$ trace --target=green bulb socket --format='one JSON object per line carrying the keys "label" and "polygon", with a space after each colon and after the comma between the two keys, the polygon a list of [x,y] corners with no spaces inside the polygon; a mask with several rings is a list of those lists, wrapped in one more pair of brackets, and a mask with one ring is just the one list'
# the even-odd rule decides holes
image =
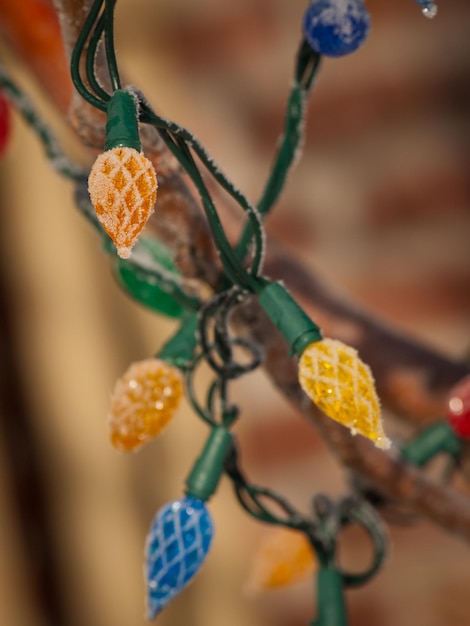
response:
{"label": "green bulb socket", "polygon": [[307,346],[323,339],[321,331],[304,311],[280,282],[271,283],[260,292],[259,299],[259,303],[271,320],[283,335],[289,345],[289,351],[292,356],[294,354],[300,357]]}
{"label": "green bulb socket", "polygon": [[184,320],[177,332],[173,336],[162,348],[156,356],[169,364],[178,368],[184,370],[193,359],[196,348],[198,344],[197,330],[198,326],[198,317],[197,313],[190,313]]}
{"label": "green bulb socket", "polygon": [[117,90],[111,98],[107,106],[106,140],[105,147],[105,151],[120,147],[129,147],[141,152],[142,146],[140,141],[138,121],[138,104],[137,99],[131,92],[124,90]]}
{"label": "green bulb socket", "polygon": [[317,575],[317,595],[318,617],[310,626],[347,626],[348,622],[343,587],[343,581],[342,574],[335,568],[326,567],[321,569]]}
{"label": "green bulb socket", "polygon": [[439,422],[422,431],[418,436],[401,448],[401,455],[403,459],[412,464],[419,467],[423,466],[439,453],[445,452],[454,457],[459,457],[462,447],[462,442],[452,429],[447,422]]}
{"label": "green bulb socket", "polygon": [[227,428],[221,425],[218,425],[213,427],[210,435],[199,458],[196,461],[186,481],[186,495],[201,499],[206,502],[215,492],[220,479],[224,471],[224,462],[228,451],[232,443],[232,434]]}

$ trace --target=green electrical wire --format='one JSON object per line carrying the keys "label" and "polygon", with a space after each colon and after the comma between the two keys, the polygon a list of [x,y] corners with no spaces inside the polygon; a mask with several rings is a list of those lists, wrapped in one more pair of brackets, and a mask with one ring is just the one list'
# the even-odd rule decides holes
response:
{"label": "green electrical wire", "polygon": [[[264,232],[258,212],[239,189],[238,190],[217,165],[202,144],[191,132],[175,123],[159,116],[155,113],[140,92],[134,90],[141,104],[141,121],[152,125],[157,129],[178,160],[179,156],[167,142],[168,137],[174,138],[175,142],[183,141],[191,148],[213,177],[220,185],[239,205],[247,215],[254,233],[255,245],[255,253],[249,272],[252,277],[257,277],[260,271],[264,255],[265,241]],[[231,258],[231,264],[237,268],[241,266],[240,262],[229,243],[229,250],[223,250]],[[258,290],[258,285],[257,281],[248,280],[251,284],[251,290]],[[197,168],[194,164],[195,171],[187,173],[191,175],[196,175]],[[217,216],[217,221],[221,223]]]}
{"label": "green electrical wire", "polygon": [[[100,110],[106,110],[106,106],[110,96],[98,82],[95,71],[95,59],[99,43],[104,33],[104,38],[107,66],[113,90],[121,89],[121,82],[118,69],[114,43],[114,16],[115,0],[95,0],[81,30],[72,54],[71,63],[71,72],[74,85],[85,100]],[[80,72],[80,61],[89,37],[90,39],[85,61],[86,75],[89,87],[82,80]],[[100,14],[104,3],[104,12]]]}
{"label": "green electrical wire", "polygon": [[121,82],[118,69],[114,41],[114,11],[116,0],[105,0],[105,11],[104,9],[105,26],[104,30],[105,34],[105,47],[107,60],[107,64],[113,90],[115,91],[121,89]]}
{"label": "green electrical wire", "polygon": [[86,101],[99,110],[106,111],[106,101],[104,101],[91,92],[82,79],[80,72],[80,62],[87,41],[91,33],[95,23],[103,6],[104,0],[95,0],[79,34],[71,56],[71,76],[75,87],[80,94]]}
{"label": "green electrical wire", "polygon": [[160,128],[160,134],[162,138],[167,146],[177,159],[193,181],[198,191],[215,241],[219,252],[224,269],[231,281],[235,284],[239,285],[244,289],[253,290],[257,284],[241,265],[234,253],[228,240],[214,204],[201,176],[187,147],[184,143],[175,141],[166,130]]}
{"label": "green electrical wire", "polygon": [[[267,181],[260,199],[257,205],[257,209],[262,219],[270,211],[279,197],[291,168],[294,164],[304,135],[304,123],[305,103],[320,65],[321,55],[313,51],[306,42],[302,41],[297,57],[294,83],[289,96],[286,112],[283,135]],[[253,235],[251,223],[247,223],[236,248],[237,255],[243,260],[247,256]]]}
{"label": "green electrical wire", "polygon": [[185,372],[185,389],[187,398],[196,414],[207,424],[212,427],[216,426],[217,424],[210,412],[202,407],[197,398],[194,385],[195,372],[198,366],[205,358],[204,353],[199,353],[194,359],[191,365]]}
{"label": "green electrical wire", "polygon": [[66,178],[75,179],[85,175],[84,169],[74,163],[66,156],[54,134],[44,122],[35,109],[31,101],[19,88],[11,79],[4,67],[0,64],[0,87],[5,95],[19,112],[30,127],[32,128],[39,138],[43,146],[51,166],[59,173]]}
{"label": "green electrical wire", "polygon": [[230,276],[234,283],[245,289],[252,289],[253,282],[251,277],[241,265],[236,257],[228,240],[214,204],[201,175],[200,171],[197,167],[186,143],[178,137],[175,142],[180,151],[180,161],[184,166],[197,188],[201,198],[211,230],[225,270]]}
{"label": "green electrical wire", "polygon": [[91,36],[88,47],[86,57],[86,76],[89,84],[99,99],[100,97],[103,102],[108,102],[111,97],[103,88],[99,83],[96,76],[95,67],[97,53],[99,44],[103,36],[105,23],[105,17],[103,13],[98,20]]}

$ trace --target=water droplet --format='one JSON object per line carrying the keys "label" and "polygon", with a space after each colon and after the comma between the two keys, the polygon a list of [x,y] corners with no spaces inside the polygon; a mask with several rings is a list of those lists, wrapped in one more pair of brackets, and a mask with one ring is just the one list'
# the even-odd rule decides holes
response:
{"label": "water droplet", "polygon": [[430,5],[422,9],[422,12],[424,16],[430,19],[434,18],[437,15],[438,9],[437,5],[433,4]]}

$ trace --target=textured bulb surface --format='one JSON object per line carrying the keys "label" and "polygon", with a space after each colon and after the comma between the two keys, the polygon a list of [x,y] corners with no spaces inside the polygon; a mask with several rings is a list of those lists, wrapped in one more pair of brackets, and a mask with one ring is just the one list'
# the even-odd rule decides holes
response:
{"label": "textured bulb surface", "polygon": [[118,255],[122,258],[128,258],[135,243],[154,209],[156,199],[157,181],[155,171],[152,164],[143,154],[132,148],[126,147],[118,147],[107,151],[98,156],[91,170],[88,183],[90,197],[100,223],[116,245]]}
{"label": "textured bulb surface", "polygon": [[352,53],[363,44],[368,34],[370,26],[370,15],[361,0],[316,0],[311,3],[304,16],[303,29],[305,37],[311,48],[317,52],[326,56],[337,57]]}
{"label": "textured bulb surface", "polygon": [[359,433],[372,440],[376,446],[385,449],[391,445],[384,433],[381,421],[379,403],[372,374],[368,366],[362,362],[358,356],[357,351],[339,341],[327,338],[311,344],[303,353],[299,361],[299,381],[304,391],[323,412],[331,418],[349,428],[353,434]]}
{"label": "textured bulb surface", "polygon": [[159,359],[149,359],[132,364],[121,378],[117,381],[111,397],[111,405],[108,419],[111,443],[120,451],[131,451],[137,449],[159,434],[172,418],[178,407],[183,394],[183,380],[180,371]]}
{"label": "textured bulb surface", "polygon": [[316,561],[310,544],[303,533],[287,528],[279,527],[273,529],[265,535],[255,555],[247,584],[247,591],[253,592],[274,589],[296,583],[312,576],[316,566]]}
{"label": "textured bulb surface", "polygon": [[208,553],[213,538],[214,528],[210,514],[202,500],[188,496],[172,502],[160,509],[152,523],[147,539],[146,550],[146,564],[145,568],[148,596],[148,619],[154,619],[167,604],[188,584],[200,568]]}

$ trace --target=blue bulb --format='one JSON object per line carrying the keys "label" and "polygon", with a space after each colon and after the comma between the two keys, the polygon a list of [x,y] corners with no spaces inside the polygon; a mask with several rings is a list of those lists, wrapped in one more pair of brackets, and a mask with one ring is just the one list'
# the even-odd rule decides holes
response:
{"label": "blue bulb", "polygon": [[148,593],[148,619],[154,619],[163,608],[186,586],[197,572],[206,558],[213,538],[214,529],[212,520],[203,500],[188,496],[171,502],[160,509],[153,521],[147,538],[146,551],[146,574]]}
{"label": "blue bulb", "polygon": [[303,32],[308,43],[314,51],[327,56],[338,57],[351,53],[361,46],[367,37],[370,25],[370,15],[361,0],[315,0],[306,11],[303,23]]}

